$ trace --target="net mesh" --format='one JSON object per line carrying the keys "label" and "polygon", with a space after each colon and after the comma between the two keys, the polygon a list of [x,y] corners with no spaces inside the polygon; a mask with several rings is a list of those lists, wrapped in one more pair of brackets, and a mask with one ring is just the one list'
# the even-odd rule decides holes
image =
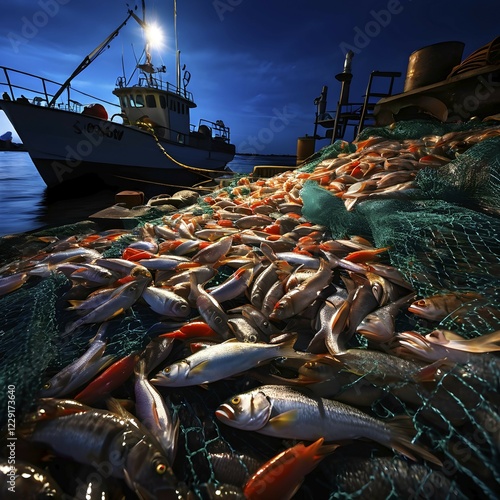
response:
{"label": "net mesh", "polygon": [[[377,247],[389,246],[388,261],[400,271],[418,295],[425,296],[446,292],[475,294],[466,306],[444,318],[438,326],[471,339],[500,329],[500,270],[499,169],[500,139],[492,131],[499,130],[490,124],[446,125],[424,122],[409,122],[386,128],[364,130],[356,142],[376,137],[402,142],[427,136],[455,133],[459,154],[440,167],[422,168],[416,175],[414,188],[388,197],[363,200],[348,210],[343,200],[312,181],[299,182],[303,216],[311,222],[327,227],[333,239],[360,234],[371,239]],[[499,356],[483,354],[448,370],[436,384],[416,384],[412,381],[369,382],[377,395],[362,409],[383,420],[398,415],[410,415],[417,431],[416,440],[442,457],[443,468],[406,460],[365,441],[346,444],[326,459],[307,477],[296,498],[400,498],[410,492],[413,498],[498,498],[500,485],[499,468],[500,428],[498,391],[500,387]],[[60,273],[30,280],[23,287],[0,298],[0,377],[4,386],[15,385],[17,418],[29,410],[44,381],[83,353],[100,325],[85,325],[69,338],[62,335],[65,325],[74,317],[65,300],[72,283]],[[262,463],[293,443],[225,427],[213,416],[218,405],[231,396],[258,386],[260,382],[246,375],[200,387],[161,390],[180,419],[180,445],[174,469],[180,480],[185,480],[199,497],[206,497],[206,484],[241,486]],[[107,352],[121,356],[143,349],[158,332],[158,317],[144,303],[136,303],[127,313],[110,322]],[[80,238],[97,230],[90,222],[1,239],[0,250],[4,274],[15,261],[44,248],[52,234],[61,239],[75,235]],[[296,175],[313,173],[324,161],[355,153],[356,145],[339,141],[311,157]],[[103,257],[120,257],[130,242],[137,240],[137,228],[101,248]],[[252,196],[251,186],[238,177],[231,185],[213,193],[213,197],[222,195],[230,199]],[[429,322],[408,313],[398,317],[398,330],[410,329],[427,334]],[[195,216],[212,215],[212,206],[202,197],[197,205],[188,209]],[[476,144],[461,148],[469,133],[484,130],[485,137]],[[151,212],[139,224],[163,225],[163,214]],[[116,393],[118,397],[133,398],[133,388],[129,382]],[[366,339],[355,334],[350,347],[367,347]],[[353,389],[352,381],[339,386],[339,396]],[[6,394],[2,394],[2,425],[6,424]],[[271,363],[269,371],[283,375],[280,365]],[[223,269],[224,278],[233,271]]]}

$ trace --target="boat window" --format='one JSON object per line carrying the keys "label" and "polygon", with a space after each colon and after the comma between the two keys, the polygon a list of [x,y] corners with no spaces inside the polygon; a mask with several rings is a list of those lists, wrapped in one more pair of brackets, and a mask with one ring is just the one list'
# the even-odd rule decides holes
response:
{"label": "boat window", "polygon": [[146,95],[146,105],[151,108],[155,108],[157,106],[155,96],[151,94],[147,94],[149,95]]}
{"label": "boat window", "polygon": [[127,98],[125,96],[121,96],[120,98],[121,106],[122,108],[126,108],[127,106]]}
{"label": "boat window", "polygon": [[181,103],[181,113],[184,114],[185,114],[185,104],[183,103]]}
{"label": "boat window", "polygon": [[175,111],[175,102],[174,100],[170,100],[170,109],[173,111]]}
{"label": "boat window", "polygon": [[165,109],[167,106],[167,101],[165,96],[164,95],[160,95],[159,98],[161,108]]}
{"label": "boat window", "polygon": [[180,113],[180,103],[181,102],[177,101],[177,113]]}
{"label": "boat window", "polygon": [[135,106],[138,107],[144,107],[144,99],[143,95],[137,93],[135,101]]}

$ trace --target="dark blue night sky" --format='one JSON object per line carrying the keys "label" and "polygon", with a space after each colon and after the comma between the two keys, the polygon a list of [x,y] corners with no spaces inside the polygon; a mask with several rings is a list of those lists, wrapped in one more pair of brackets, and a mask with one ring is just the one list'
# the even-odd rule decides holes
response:
{"label": "dark blue night sky", "polygon": [[[351,98],[360,101],[371,70],[400,71],[404,74],[397,82],[396,91],[402,91],[409,57],[414,50],[442,41],[458,40],[465,43],[464,57],[498,36],[498,0],[369,0],[347,1],[315,0],[296,2],[281,0],[177,0],[178,39],[182,62],[192,75],[188,88],[193,94],[198,106],[192,113],[192,124],[204,117],[213,121],[220,119],[231,127],[232,139],[239,152],[256,152],[266,154],[295,154],[297,137],[313,133],[314,101],[324,84],[329,86],[328,109],[335,109],[340,84],[333,77],[342,70],[346,49],[354,50]],[[57,81],[64,81],[82,59],[125,19],[128,8],[134,6],[134,0],[17,0],[4,9],[0,18],[1,65],[35,73]],[[135,58],[141,55],[144,41],[138,24],[131,19],[108,49],[74,81],[73,87],[108,100],[115,100],[111,92],[118,76],[122,75],[122,55],[127,75],[134,69]],[[175,46],[173,30],[173,0],[147,2],[147,20],[162,25],[164,33],[163,48],[153,51],[153,63],[167,66],[167,79],[175,83]],[[0,111],[0,133],[13,129]]]}

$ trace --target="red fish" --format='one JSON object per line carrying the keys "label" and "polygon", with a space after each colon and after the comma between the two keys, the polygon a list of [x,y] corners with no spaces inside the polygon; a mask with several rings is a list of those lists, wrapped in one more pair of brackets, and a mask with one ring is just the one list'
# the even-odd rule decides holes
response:
{"label": "red fish", "polygon": [[274,500],[278,498],[284,500],[291,499],[300,487],[306,474],[312,471],[320,462],[323,458],[336,449],[339,445],[331,445],[323,446],[324,439],[320,438],[309,446],[300,443],[282,452],[268,461],[248,480],[243,489],[246,500]]}
{"label": "red fish", "polygon": [[96,378],[79,393],[75,396],[74,400],[87,404],[91,404],[96,401],[103,399],[109,395],[114,390],[122,385],[131,376],[134,371],[134,367],[139,357],[137,353],[133,353],[125,357],[114,363],[100,375]]}
{"label": "red fish", "polygon": [[207,324],[205,322],[197,321],[193,321],[195,322],[188,323],[184,325],[179,329],[172,332],[166,333],[159,336],[159,337],[164,338],[173,338],[183,340],[191,338],[202,337],[218,337],[217,333]]}

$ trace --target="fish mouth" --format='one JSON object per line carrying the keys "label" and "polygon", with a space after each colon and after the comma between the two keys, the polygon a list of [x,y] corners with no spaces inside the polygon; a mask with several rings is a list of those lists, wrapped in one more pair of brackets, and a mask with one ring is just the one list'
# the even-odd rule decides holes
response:
{"label": "fish mouth", "polygon": [[224,403],[224,404],[220,405],[218,409],[215,412],[216,417],[220,420],[224,422],[233,422],[235,418],[235,413],[232,407]]}

